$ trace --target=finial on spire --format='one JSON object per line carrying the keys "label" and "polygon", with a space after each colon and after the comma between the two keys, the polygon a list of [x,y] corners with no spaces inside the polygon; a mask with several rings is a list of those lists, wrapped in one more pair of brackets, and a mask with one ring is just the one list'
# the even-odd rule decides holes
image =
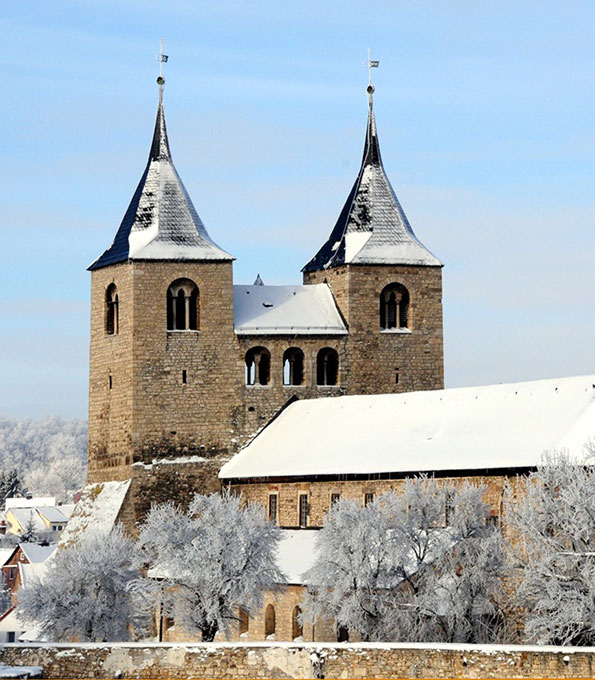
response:
{"label": "finial on spire", "polygon": [[168,55],[163,54],[163,37],[160,40],[160,52],[156,55],[156,59],[159,63],[159,75],[157,79],[157,84],[158,82],[161,97],[163,86],[165,82],[162,71],[162,64],[168,61]]}
{"label": "finial on spire", "polygon": [[375,89],[372,83],[372,68],[379,68],[379,60],[371,60],[370,55],[371,49],[372,48],[368,47],[368,57],[367,62],[364,62],[364,66],[368,66],[369,76],[369,82],[367,87],[368,99],[370,110],[372,110],[373,106],[373,94]]}

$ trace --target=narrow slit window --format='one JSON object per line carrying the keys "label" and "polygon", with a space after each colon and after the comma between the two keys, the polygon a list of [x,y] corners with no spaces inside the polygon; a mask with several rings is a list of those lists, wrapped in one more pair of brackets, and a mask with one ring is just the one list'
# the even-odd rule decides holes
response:
{"label": "narrow slit window", "polygon": [[374,500],[374,494],[372,493],[365,493],[364,498],[364,506],[367,506],[371,504]]}
{"label": "narrow slit window", "polygon": [[187,372],[184,368],[184,370],[182,370],[182,384],[187,384]]}
{"label": "narrow slit window", "polygon": [[308,494],[299,494],[299,527],[303,528],[307,527],[309,510],[308,505]]}
{"label": "narrow slit window", "polygon": [[269,520],[274,523],[277,523],[278,515],[278,494],[269,494],[269,506],[268,510]]}

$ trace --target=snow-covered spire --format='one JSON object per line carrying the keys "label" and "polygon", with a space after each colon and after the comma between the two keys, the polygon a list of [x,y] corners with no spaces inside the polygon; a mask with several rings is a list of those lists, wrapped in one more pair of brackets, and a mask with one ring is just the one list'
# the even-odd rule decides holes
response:
{"label": "snow-covered spire", "polygon": [[89,266],[90,270],[130,260],[233,260],[232,256],[224,251],[210,238],[172,162],[163,105],[163,88],[165,80],[161,74],[157,79],[159,90],[159,101],[153,137],[147,166],[121,223],[112,245]]}
{"label": "snow-covered spire", "polygon": [[264,283],[259,273],[258,273],[256,278],[253,284],[254,286],[258,285],[260,286],[264,286]]}
{"label": "snow-covered spire", "polygon": [[360,170],[348,198],[328,239],[313,258],[306,264],[302,272],[316,271],[346,264],[393,264],[441,266],[440,262],[416,237],[389,181],[382,163],[373,106],[373,96],[375,89],[371,81],[371,68],[379,63],[368,60],[370,79],[366,90],[368,97],[368,116],[364,149]]}

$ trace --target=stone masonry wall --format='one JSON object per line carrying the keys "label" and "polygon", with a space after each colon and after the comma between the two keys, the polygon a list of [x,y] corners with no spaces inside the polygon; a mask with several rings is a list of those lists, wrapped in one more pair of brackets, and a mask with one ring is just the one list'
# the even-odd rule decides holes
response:
{"label": "stone masonry wall", "polygon": [[[304,283],[328,283],[349,328],[349,338],[342,379],[347,394],[372,394],[434,389],[442,389],[444,385],[442,299],[442,275],[440,267],[347,265],[333,269],[304,274]],[[391,283],[400,283],[406,287],[410,296],[408,326],[410,331],[381,331],[379,323],[380,295],[383,289]]]}
{"label": "stone masonry wall", "polygon": [[271,643],[201,643],[181,645],[159,644],[43,644],[31,645],[7,644],[0,648],[0,664],[10,665],[42,666],[43,678],[360,678],[593,678],[595,671],[595,649],[484,645],[360,644]]}
{"label": "stone masonry wall", "polygon": [[[404,483],[403,479],[363,479],[342,481],[277,481],[250,483],[233,482],[229,486],[234,493],[241,493],[246,500],[257,502],[268,509],[268,498],[271,493],[278,494],[277,514],[279,525],[285,528],[299,528],[299,494],[307,494],[309,508],[308,527],[321,527],[325,516],[331,506],[331,496],[338,493],[342,497],[358,501],[363,504],[365,495],[370,493],[376,496],[392,490],[399,491]],[[502,513],[502,498],[504,488],[507,482],[516,484],[516,478],[509,478],[505,476],[475,476],[470,478],[460,477],[447,477],[438,479],[439,483],[458,485],[469,481],[475,484],[485,486],[485,502],[490,506],[493,517],[500,517]]]}

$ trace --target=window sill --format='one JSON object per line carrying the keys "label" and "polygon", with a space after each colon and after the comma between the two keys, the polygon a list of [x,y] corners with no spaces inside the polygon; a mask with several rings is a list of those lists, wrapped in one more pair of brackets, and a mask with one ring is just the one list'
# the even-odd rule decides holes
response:
{"label": "window sill", "polygon": [[304,384],[296,385],[289,384],[285,384],[282,386],[286,389],[306,389],[307,387],[308,386]]}
{"label": "window sill", "polygon": [[271,388],[271,384],[264,385],[258,384],[248,384],[244,386],[249,389],[269,389]]}
{"label": "window sill", "polygon": [[316,385],[317,389],[321,390],[325,389],[332,390],[336,390],[341,389],[342,386],[339,384],[335,385]]}
{"label": "window sill", "polygon": [[412,333],[411,329],[407,328],[396,328],[392,329],[380,329],[380,333],[383,334],[410,334]]}
{"label": "window sill", "polygon": [[185,330],[179,329],[167,329],[167,333],[170,334],[189,334],[200,335],[200,330],[189,329]]}

